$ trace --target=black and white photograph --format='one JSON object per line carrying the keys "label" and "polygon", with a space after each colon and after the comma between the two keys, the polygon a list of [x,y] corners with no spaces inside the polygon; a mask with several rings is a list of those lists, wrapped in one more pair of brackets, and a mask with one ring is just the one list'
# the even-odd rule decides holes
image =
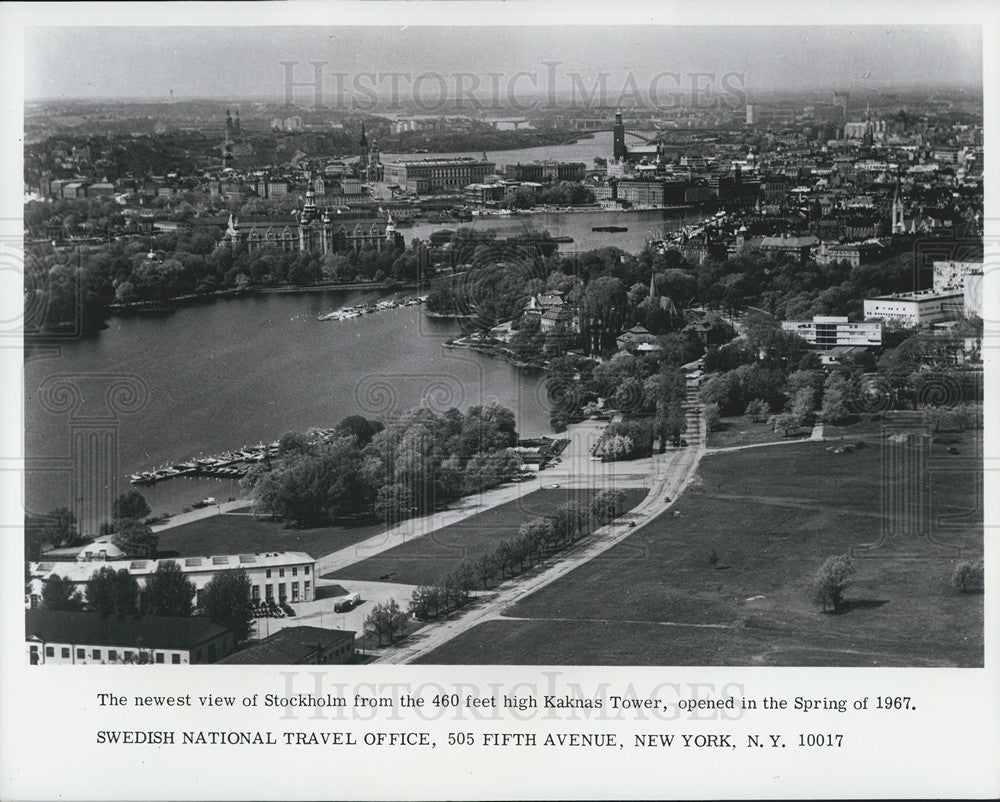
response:
{"label": "black and white photograph", "polygon": [[[799,16],[697,14],[680,4],[643,15],[553,2],[535,19],[524,4],[405,4],[150,4],[153,9],[20,17],[20,88],[5,100],[5,205],[0,245],[4,274],[8,429],[6,549],[5,661],[40,689],[80,681],[93,690],[59,698],[93,716],[77,734],[94,759],[182,763],[197,745],[251,765],[278,749],[333,743],[295,759],[387,761],[436,747],[435,760],[489,759],[483,747],[524,748],[502,759],[540,761],[529,747],[563,747],[559,761],[639,766],[669,753],[726,771],[724,759],[856,750],[866,728],[888,726],[901,739],[919,715],[947,715],[944,685],[919,684],[920,670],[993,693],[950,714],[975,720],[985,755],[998,743],[987,623],[997,578],[987,568],[988,524],[990,324],[998,232],[989,214],[996,118],[986,79],[993,12],[941,14],[942,5],[918,4],[913,17]],[[453,788],[424,780],[417,797],[611,794],[672,796],[670,786],[488,785],[479,767]],[[995,761],[961,782],[813,787],[806,795],[994,795],[1000,782]],[[352,774],[346,797],[409,796],[398,777],[364,785]],[[672,671],[706,670],[710,689],[667,692]],[[440,692],[384,691],[385,678],[434,677]],[[150,704],[190,707],[204,721],[140,717]],[[237,726],[209,708],[242,700],[259,720]],[[788,795],[762,778],[726,794]],[[191,793],[185,783],[129,792],[158,799]],[[757,722],[772,709],[803,723],[797,731]],[[207,677],[218,701],[184,689]],[[784,677],[811,684],[778,698]],[[285,798],[332,791],[302,786]],[[852,720],[854,742],[833,724]]]}

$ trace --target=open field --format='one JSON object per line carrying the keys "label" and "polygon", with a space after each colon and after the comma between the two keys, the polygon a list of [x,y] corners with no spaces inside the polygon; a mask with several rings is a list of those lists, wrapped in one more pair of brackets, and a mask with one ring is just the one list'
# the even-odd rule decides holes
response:
{"label": "open field", "polygon": [[[929,530],[941,545],[906,530],[922,516],[912,507],[890,504],[883,515],[883,501],[904,496],[883,492],[882,471],[899,478],[899,458],[918,459],[916,452],[868,438],[868,448],[835,455],[829,449],[837,444],[815,442],[710,455],[701,462],[700,477],[670,511],[613,548],[507,610],[508,617],[483,623],[419,660],[426,663],[709,665],[979,666],[983,664],[983,595],[957,593],[948,581],[957,560],[983,558],[981,453],[976,442],[981,432],[963,433],[958,455],[949,455],[944,445],[931,445],[925,467],[918,474],[927,484]],[[856,570],[843,613],[825,615],[809,599],[812,575],[827,556],[853,552]]]}
{"label": "open field", "polygon": [[824,437],[829,438],[841,436],[872,435],[879,436],[887,423],[881,415],[864,414],[855,416],[843,425],[824,424]]}
{"label": "open field", "polygon": [[802,439],[808,437],[811,431],[811,427],[805,427],[787,436],[775,432],[763,422],[755,422],[748,415],[720,418],[720,428],[711,431],[708,436],[707,443],[708,448],[724,448],[743,445],[762,443],[783,442],[787,440]]}
{"label": "open field", "polygon": [[[562,488],[539,490],[408,542],[323,577],[329,579],[374,581],[389,576],[393,582],[413,585],[432,583],[464,561],[476,559],[501,541],[515,535],[522,522],[551,513],[560,505],[572,499],[588,506],[593,496],[600,488]],[[626,507],[630,509],[640,502],[648,491],[640,488],[625,489]]]}
{"label": "open field", "polygon": [[252,515],[241,513],[217,515],[159,531],[159,550],[160,556],[204,556],[222,554],[255,553],[269,551],[304,551],[315,557],[349,546],[384,531],[386,527],[381,523],[353,526],[329,526],[302,530],[284,527],[281,522],[255,519]]}

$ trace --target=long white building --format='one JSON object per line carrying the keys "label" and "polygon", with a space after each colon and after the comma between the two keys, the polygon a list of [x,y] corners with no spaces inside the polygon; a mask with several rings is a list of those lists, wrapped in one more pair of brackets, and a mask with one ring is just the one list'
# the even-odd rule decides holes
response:
{"label": "long white building", "polygon": [[256,600],[270,600],[294,603],[314,600],[316,559],[304,552],[268,552],[252,554],[178,557],[155,560],[151,559],[35,562],[29,565],[32,583],[30,606],[36,606],[41,593],[41,584],[49,577],[55,575],[72,580],[82,594],[92,575],[105,566],[117,572],[123,568],[134,576],[141,588],[162,562],[175,562],[196,588],[196,605],[203,589],[219,572],[241,568],[246,572],[251,583],[252,597]]}
{"label": "long white building", "polygon": [[963,289],[936,292],[932,289],[880,296],[864,300],[864,316],[867,321],[876,320],[892,321],[908,327],[913,327],[950,319],[963,311],[965,303],[965,294]]}
{"label": "long white building", "polygon": [[847,316],[815,316],[811,321],[783,321],[781,325],[783,330],[793,332],[811,344],[821,348],[827,348],[847,346],[880,346],[882,342],[882,324],[878,322],[850,322]]}

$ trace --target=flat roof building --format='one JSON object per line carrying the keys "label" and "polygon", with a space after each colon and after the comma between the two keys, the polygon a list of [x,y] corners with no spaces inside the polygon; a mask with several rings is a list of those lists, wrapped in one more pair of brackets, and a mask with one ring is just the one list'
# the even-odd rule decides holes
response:
{"label": "flat roof building", "polygon": [[26,658],[31,665],[50,664],[117,664],[126,663],[181,664],[211,663],[232,652],[233,640],[231,631],[207,618],[141,615],[105,616],[92,612],[72,612],[32,609],[25,612]]}
{"label": "flat roof building", "polygon": [[880,346],[882,342],[882,322],[850,322],[847,316],[814,316],[811,321],[782,321],[781,330],[793,332],[818,348],[827,349],[840,346]]}
{"label": "flat roof building", "polygon": [[326,629],[309,626],[295,626],[282,629],[259,642],[227,656],[218,662],[225,664],[263,665],[326,664],[348,663],[353,659],[355,651],[355,632],[351,631]]}
{"label": "flat roof building", "polygon": [[964,309],[965,299],[963,290],[953,290],[939,293],[930,289],[918,291],[880,296],[864,300],[864,316],[866,320],[880,319],[897,323],[904,326],[911,327],[937,322],[953,318]]}
{"label": "flat roof building", "polygon": [[496,166],[495,162],[466,157],[452,159],[434,158],[383,163],[385,182],[405,189],[409,192],[420,194],[447,192],[462,192],[469,184],[484,183],[487,176],[493,174]]}
{"label": "flat roof building", "polygon": [[251,583],[252,598],[256,601],[301,602],[313,600],[315,583],[315,559],[305,552],[267,552],[254,554],[176,557],[158,560],[146,559],[69,562],[46,561],[31,563],[29,569],[32,579],[32,603],[40,593],[40,585],[49,577],[55,575],[70,579],[82,591],[93,574],[105,566],[116,571],[124,569],[134,576],[141,588],[162,562],[174,562],[196,587],[195,603],[198,603],[201,591],[219,572],[241,568],[245,570]]}

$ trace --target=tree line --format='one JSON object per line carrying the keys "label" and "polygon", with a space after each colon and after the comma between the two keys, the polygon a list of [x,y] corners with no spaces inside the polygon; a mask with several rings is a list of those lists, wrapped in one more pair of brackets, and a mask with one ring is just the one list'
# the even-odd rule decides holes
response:
{"label": "tree line", "polygon": [[[76,612],[86,610],[105,616],[153,615],[158,616],[189,617],[195,614],[196,586],[188,579],[176,560],[161,560],[142,588],[134,575],[124,568],[116,571],[109,566],[99,568],[88,580],[82,594],[71,579],[52,574],[42,583],[41,606],[48,610]],[[252,632],[253,612],[250,581],[243,568],[216,573],[199,595],[197,612],[232,631],[236,643],[243,643]]]}

